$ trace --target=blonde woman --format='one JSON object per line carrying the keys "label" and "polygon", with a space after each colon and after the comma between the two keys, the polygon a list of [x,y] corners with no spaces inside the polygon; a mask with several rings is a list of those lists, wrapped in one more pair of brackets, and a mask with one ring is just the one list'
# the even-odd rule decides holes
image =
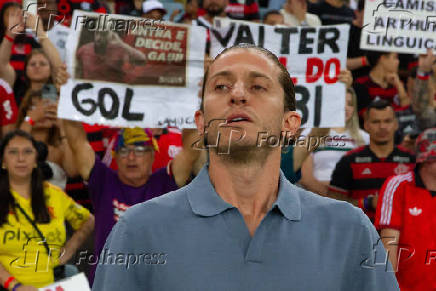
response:
{"label": "blonde woman", "polygon": [[[320,145],[315,152],[308,156],[304,162],[302,168],[302,177],[299,183],[309,190],[322,195],[327,194],[329,184],[331,176],[336,164],[346,152],[355,148],[369,143],[369,135],[364,131],[359,128],[359,124],[357,108],[357,100],[355,92],[352,88],[348,88],[346,95],[345,120],[346,126],[343,128],[331,128],[324,144]],[[309,128],[303,132],[303,135],[307,134]]]}

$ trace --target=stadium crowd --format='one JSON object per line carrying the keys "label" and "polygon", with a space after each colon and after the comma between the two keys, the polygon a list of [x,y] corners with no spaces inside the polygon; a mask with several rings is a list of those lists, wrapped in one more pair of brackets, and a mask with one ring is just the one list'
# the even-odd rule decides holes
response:
{"label": "stadium crowd", "polygon": [[[57,103],[59,89],[69,78],[64,61],[72,10],[77,9],[107,14],[121,14],[212,28],[215,16],[274,25],[294,26],[350,25],[346,67],[342,70],[338,80],[346,84],[345,128],[306,128],[293,138],[316,138],[325,141],[315,148],[295,145],[282,149],[281,169],[290,182],[319,195],[346,201],[363,210],[379,232],[402,290],[432,290],[436,288],[435,272],[436,236],[432,231],[436,225],[435,205],[436,185],[436,57],[431,49],[424,55],[404,54],[385,51],[367,51],[360,48],[359,42],[363,25],[364,1],[346,0],[187,0],[183,2],[160,2],[156,0],[92,0],[74,1],[38,0],[37,15],[24,13],[21,1],[0,0],[0,116],[1,120],[0,221],[0,290],[34,290],[83,270],[92,284],[97,265],[89,260],[77,260],[84,254],[98,257],[113,227],[129,207],[162,195],[189,184],[208,161],[207,152],[192,147],[200,138],[196,130],[173,128],[112,128],[108,126],[64,120],[57,117]],[[84,75],[113,72],[93,52],[99,50],[108,55],[114,46],[122,46],[116,36],[109,35],[107,40],[101,40],[80,49],[81,71]],[[49,271],[40,275],[35,268],[20,268],[25,262],[20,260],[33,261],[42,252],[47,259],[36,261]],[[139,63],[145,56],[129,47],[123,47]],[[55,24],[49,15],[62,14],[66,17],[60,25]],[[209,63],[210,40],[208,36],[205,55],[205,70]],[[22,246],[29,238],[46,243]],[[110,80],[116,83],[119,72],[114,70]],[[335,139],[326,137],[340,137],[340,143]]]}

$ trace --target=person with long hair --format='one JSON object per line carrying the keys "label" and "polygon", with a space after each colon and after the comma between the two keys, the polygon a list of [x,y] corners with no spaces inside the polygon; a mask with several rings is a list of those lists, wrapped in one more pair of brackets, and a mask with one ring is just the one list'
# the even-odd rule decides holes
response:
{"label": "person with long hair", "polygon": [[331,175],[337,163],[344,154],[348,151],[358,147],[369,143],[369,135],[359,128],[359,123],[356,96],[352,88],[348,88],[346,94],[345,119],[345,128],[331,128],[328,135],[328,139],[325,139],[325,144],[317,148],[317,150],[306,158],[302,166],[302,177],[299,183],[310,191],[323,195],[327,194]]}
{"label": "person with long hair", "polygon": [[78,175],[72,153],[63,132],[63,124],[57,118],[57,104],[53,101],[42,97],[42,90],[28,91],[20,106],[17,122],[17,126],[21,129],[29,133],[38,141],[42,142],[48,146],[48,156],[47,161],[53,172],[53,176],[49,183],[55,184],[65,191],[67,176],[72,177]]}
{"label": "person with long hair", "polygon": [[[40,47],[42,51],[46,54],[46,58],[52,66],[49,74],[54,74],[59,66],[62,65],[62,60],[56,48],[47,36],[40,18],[28,12],[23,12],[20,4],[13,2],[7,2],[1,7],[0,14],[0,78],[4,79],[14,90],[18,104],[28,87],[25,83],[25,77],[26,69],[24,65],[27,55],[33,51],[33,49]],[[33,30],[37,37],[38,41],[31,35],[25,32],[25,28]]]}
{"label": "person with long hair", "polygon": [[[45,181],[41,168],[42,161],[38,143],[30,134],[20,130],[14,130],[6,135],[0,147],[0,161],[1,165],[0,174],[0,236],[2,240],[0,247],[0,284],[5,290],[23,291],[36,290],[41,287],[51,284],[54,280],[54,268],[67,262],[75,253],[77,249],[85,239],[92,232],[94,225],[94,217],[84,208],[75,202],[59,188]],[[69,223],[75,231],[71,238],[66,242],[65,220]]]}

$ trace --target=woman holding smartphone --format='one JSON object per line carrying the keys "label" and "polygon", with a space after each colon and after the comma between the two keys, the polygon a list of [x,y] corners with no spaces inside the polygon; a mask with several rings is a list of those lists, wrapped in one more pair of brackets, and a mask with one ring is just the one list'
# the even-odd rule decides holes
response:
{"label": "woman holding smartphone", "polygon": [[23,100],[19,109],[17,124],[18,128],[31,134],[33,138],[47,145],[48,149],[48,156],[47,161],[53,172],[53,177],[49,182],[56,185],[65,191],[67,176],[73,177],[77,175],[77,171],[75,165],[71,150],[64,135],[63,126],[62,122],[57,117],[57,102],[50,89],[44,90],[28,91]]}

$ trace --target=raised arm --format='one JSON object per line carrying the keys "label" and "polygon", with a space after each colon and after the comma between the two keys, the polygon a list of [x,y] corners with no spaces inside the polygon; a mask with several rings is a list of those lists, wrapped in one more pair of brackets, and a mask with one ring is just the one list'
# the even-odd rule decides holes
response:
{"label": "raised arm", "polygon": [[88,141],[86,133],[81,123],[73,121],[67,120],[63,120],[64,129],[67,140],[72,152],[72,156],[74,160],[77,170],[79,174],[84,180],[88,180],[95,163],[95,153]]}
{"label": "raised arm", "polygon": [[417,77],[415,80],[412,102],[412,107],[414,111],[418,118],[420,127],[425,128],[432,127],[436,120],[436,114],[435,109],[433,106],[433,91],[430,86],[430,75],[432,71],[432,64],[436,61],[436,57],[433,53],[431,49],[429,49],[427,55],[422,55],[419,57],[418,66]]}
{"label": "raised arm", "polygon": [[185,185],[190,177],[193,170],[194,164],[199,157],[202,150],[196,148],[192,145],[199,139],[196,129],[184,129],[182,133],[183,148],[171,162],[170,167],[177,185],[181,187]]}
{"label": "raised arm", "polygon": [[38,37],[38,41],[41,46],[43,50],[47,55],[50,62],[53,68],[53,75],[54,77],[58,69],[62,64],[62,60],[57,49],[50,40],[47,35],[44,29],[42,21],[39,17],[27,12],[25,13],[26,19],[26,27],[31,29],[35,31],[36,36]]}
{"label": "raised arm", "polygon": [[21,10],[17,9],[12,9],[9,16],[9,27],[5,28],[5,34],[0,44],[0,78],[5,80],[12,88],[15,81],[16,75],[15,71],[10,64],[11,51],[14,40],[17,35],[24,29],[24,25]]}

